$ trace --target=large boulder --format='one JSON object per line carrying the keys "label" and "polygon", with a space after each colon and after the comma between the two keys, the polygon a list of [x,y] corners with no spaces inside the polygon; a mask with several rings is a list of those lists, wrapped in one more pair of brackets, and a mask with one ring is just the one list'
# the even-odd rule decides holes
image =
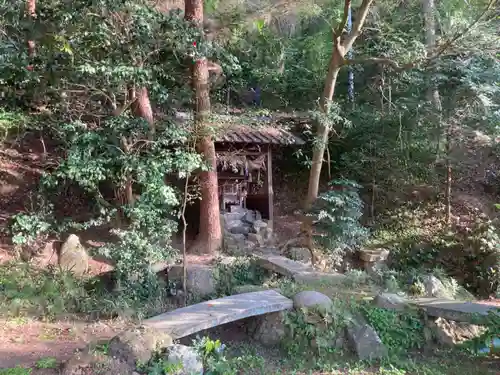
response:
{"label": "large boulder", "polygon": [[95,374],[118,375],[134,375],[134,368],[130,366],[125,362],[117,358],[111,357],[96,351],[89,352],[89,351],[77,353],[63,365],[61,373],[63,375],[84,375]]}
{"label": "large boulder", "polygon": [[284,319],[284,313],[280,311],[259,316],[252,318],[251,319],[248,325],[249,334],[256,340],[265,346],[273,346],[279,344],[286,334]]}
{"label": "large boulder", "polygon": [[360,360],[372,360],[386,357],[388,353],[387,349],[374,329],[361,318],[357,317],[351,325],[347,327],[346,332],[349,343],[352,349]]}
{"label": "large boulder", "polygon": [[327,296],[321,293],[314,291],[303,291],[296,294],[293,298],[294,308],[298,309],[303,308],[311,308],[313,307],[327,309],[332,305],[332,300]]}
{"label": "large boulder", "polygon": [[203,374],[203,363],[201,358],[194,348],[188,346],[180,345],[174,345],[167,349],[166,358],[169,364],[173,365],[176,371],[172,374],[179,375],[194,375]]}
{"label": "large boulder", "polygon": [[109,354],[113,357],[118,359],[128,364],[129,366],[134,367],[138,364],[145,364],[150,360],[154,353],[172,345],[173,341],[171,337],[167,334],[149,327],[143,327],[145,326],[127,330],[114,337],[109,344]]}
{"label": "large boulder", "polygon": [[[187,265],[186,273],[187,277],[186,282],[188,292],[196,296],[203,297],[213,295],[216,290],[216,282],[214,278],[212,267],[205,265],[194,265]],[[173,281],[182,282],[183,274],[183,268],[179,264],[171,268],[168,272],[169,281]]]}
{"label": "large boulder", "polygon": [[436,277],[432,275],[427,275],[423,277],[422,282],[424,286],[425,290],[425,297],[430,297],[441,298],[452,299],[453,297],[447,290],[441,281]]}
{"label": "large boulder", "polygon": [[397,294],[387,293],[383,293],[376,296],[374,300],[374,306],[385,309],[396,310],[400,311],[405,309],[407,307],[407,303],[405,299]]}
{"label": "large boulder", "polygon": [[485,332],[486,328],[479,326],[461,322],[450,321],[442,318],[438,318],[435,320],[427,320],[427,327],[431,329],[432,335],[438,343],[447,346],[451,346],[471,340],[478,337]]}
{"label": "large boulder", "polygon": [[60,250],[59,257],[58,261],[60,266],[63,270],[71,271],[76,275],[81,275],[87,272],[89,265],[89,257],[78,236],[72,233],[66,240],[63,244]]}

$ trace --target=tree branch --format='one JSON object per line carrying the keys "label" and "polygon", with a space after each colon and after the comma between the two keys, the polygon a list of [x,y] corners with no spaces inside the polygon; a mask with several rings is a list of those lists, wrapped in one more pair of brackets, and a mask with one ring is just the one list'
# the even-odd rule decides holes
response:
{"label": "tree branch", "polygon": [[[433,61],[441,56],[459,39],[468,33],[477,23],[481,21],[487,13],[491,10],[493,5],[498,1],[496,0],[490,0],[486,8],[474,21],[463,30],[456,33],[453,37],[449,39],[437,49],[436,53],[431,56],[415,60],[415,61],[403,64],[399,64],[398,62],[388,58],[379,57],[352,59],[344,59],[344,65],[351,65],[369,63],[380,64],[389,66],[398,72],[416,67],[421,64],[427,66]],[[364,0],[363,3],[370,2],[370,0]],[[346,46],[346,51],[348,51],[347,44]]]}
{"label": "tree branch", "polygon": [[490,0],[486,8],[470,25],[460,32],[458,32],[450,39],[440,47],[437,50],[436,54],[428,58],[426,64],[427,65],[433,60],[439,57],[459,39],[465,35],[491,10],[493,6],[498,0]]}
{"label": "tree branch", "polygon": [[[347,37],[342,44],[342,45],[347,53],[351,48],[357,38],[361,33],[363,27],[369,12],[370,8],[374,1],[375,0],[363,0],[363,1],[359,9],[357,14],[355,24],[354,22],[353,28],[351,32]],[[344,16],[347,14],[344,12]],[[344,11],[345,12],[345,8]]]}
{"label": "tree branch", "polygon": [[342,19],[338,26],[334,31],[334,39],[335,37],[339,37],[342,35],[343,31],[346,26],[348,19],[349,8],[351,7],[351,0],[345,0],[344,4],[344,8],[343,15]]}
{"label": "tree branch", "polygon": [[352,60],[346,59],[344,61],[344,65],[350,65],[365,64],[369,63],[385,65],[389,66],[396,71],[401,71],[413,68],[422,60],[418,60],[408,63],[400,65],[397,61],[388,58],[378,57],[373,57],[371,58],[364,58],[350,59]]}

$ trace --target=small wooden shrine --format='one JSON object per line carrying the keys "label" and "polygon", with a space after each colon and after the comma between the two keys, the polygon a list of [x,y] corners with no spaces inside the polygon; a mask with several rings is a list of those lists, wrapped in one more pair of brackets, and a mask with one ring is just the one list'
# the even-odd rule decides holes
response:
{"label": "small wooden shrine", "polygon": [[302,139],[285,130],[275,126],[247,126],[239,125],[227,127],[217,135],[215,141],[219,190],[219,197],[221,212],[227,212],[231,210],[231,206],[235,205],[260,212],[263,219],[267,219],[272,229],[273,223],[273,199],[272,156],[273,148],[290,145],[301,145],[305,143]]}

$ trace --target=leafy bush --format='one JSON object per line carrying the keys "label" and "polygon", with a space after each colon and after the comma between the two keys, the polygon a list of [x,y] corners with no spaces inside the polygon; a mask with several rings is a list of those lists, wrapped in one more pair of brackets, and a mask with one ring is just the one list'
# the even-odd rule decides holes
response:
{"label": "leafy bush", "polygon": [[207,337],[197,338],[193,343],[194,346],[203,360],[204,368],[204,373],[208,375],[239,375],[244,368],[245,372],[252,372],[264,373],[265,366],[264,363],[263,358],[250,354],[246,354],[239,356],[234,356],[228,357],[225,355],[226,351],[226,346],[219,341],[221,340],[213,340]]}
{"label": "leafy bush", "polygon": [[421,317],[418,312],[414,312],[409,310],[401,312],[393,310],[379,308],[365,304],[360,306],[360,310],[367,319],[369,324],[376,330],[382,341],[387,347],[391,353],[400,353],[409,349],[421,348],[425,344],[424,327]]}
{"label": "leafy bush", "polygon": [[368,230],[360,224],[360,219],[363,214],[363,202],[358,193],[360,186],[353,181],[345,180],[333,180],[330,184],[330,190],[320,195],[312,208],[312,213],[317,219],[315,226],[319,234],[315,236],[316,241],[324,247],[336,265],[340,266],[346,254],[350,253],[366,239],[368,235]]}
{"label": "leafy bush", "polygon": [[314,352],[320,355],[337,350],[336,345],[336,341],[342,334],[343,330],[351,318],[350,308],[347,304],[335,300],[332,306],[326,309],[302,309],[295,311],[286,313],[285,323],[288,337],[283,342],[288,354],[292,357],[299,355],[303,355],[304,352]]}

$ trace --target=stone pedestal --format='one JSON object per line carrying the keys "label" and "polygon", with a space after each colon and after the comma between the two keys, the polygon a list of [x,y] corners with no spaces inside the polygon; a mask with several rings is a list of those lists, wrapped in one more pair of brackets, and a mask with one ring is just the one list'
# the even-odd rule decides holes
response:
{"label": "stone pedestal", "polygon": [[389,250],[380,248],[381,249],[363,249],[359,250],[359,257],[362,263],[363,269],[368,273],[372,273],[378,269],[384,267],[388,258],[389,254]]}

